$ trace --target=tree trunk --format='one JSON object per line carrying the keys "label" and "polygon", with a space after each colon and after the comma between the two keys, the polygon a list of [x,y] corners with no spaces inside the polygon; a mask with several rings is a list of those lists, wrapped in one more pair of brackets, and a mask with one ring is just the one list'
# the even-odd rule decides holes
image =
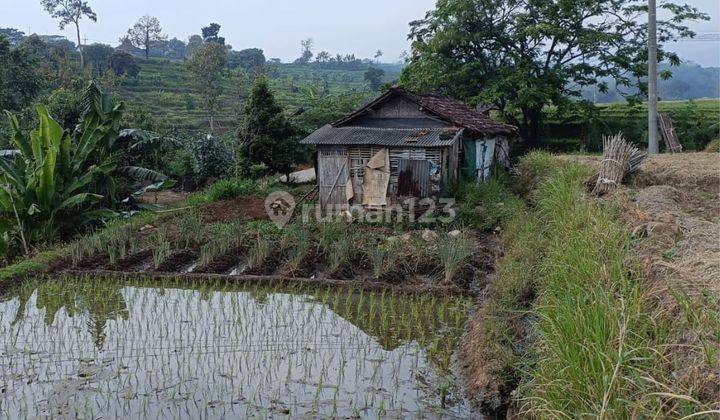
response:
{"label": "tree trunk", "polygon": [[150,33],[146,32],[145,45],[145,49],[146,59],[149,59],[149,55],[150,43],[149,34]]}
{"label": "tree trunk", "polygon": [[540,145],[541,125],[541,117],[542,109],[528,108],[522,110],[525,128],[525,137],[527,148],[536,148]]}
{"label": "tree trunk", "polygon": [[84,59],[82,47],[80,31],[78,22],[75,22],[77,39],[78,43],[78,49],[80,57],[80,68],[83,69],[84,67]]}

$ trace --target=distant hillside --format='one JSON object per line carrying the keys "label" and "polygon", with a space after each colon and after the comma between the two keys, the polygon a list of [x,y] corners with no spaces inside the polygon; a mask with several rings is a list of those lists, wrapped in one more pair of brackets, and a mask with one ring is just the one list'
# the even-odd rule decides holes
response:
{"label": "distant hillside", "polygon": [[[149,111],[157,125],[164,129],[199,129],[207,126],[207,115],[201,105],[200,98],[196,95],[184,69],[182,61],[153,58],[137,60],[141,67],[140,75],[136,78],[129,78],[123,81],[119,91],[131,110],[143,109]],[[364,79],[365,70],[330,70],[311,65],[276,63],[268,63],[267,72],[277,98],[289,113],[307,105],[309,97],[320,92],[339,93],[366,92],[369,96],[373,95]],[[221,98],[221,109],[217,119],[220,128],[226,130],[235,128],[242,111],[242,104],[250,86],[247,80],[243,81],[230,76],[226,81],[225,92]],[[385,81],[390,82],[398,77],[401,66],[380,64],[379,67],[386,71]]]}
{"label": "distant hillside", "polygon": [[[668,70],[672,73],[672,77],[666,80],[659,78],[658,85],[660,98],[665,101],[713,98],[720,98],[720,67],[705,67],[692,63],[686,63],[676,67],[665,65],[659,65],[659,73]],[[597,103],[611,103],[624,101],[622,94],[617,90],[612,80],[606,78],[610,90],[604,94],[591,87],[583,90],[583,97]],[[635,93],[636,89],[620,88],[622,92]]]}

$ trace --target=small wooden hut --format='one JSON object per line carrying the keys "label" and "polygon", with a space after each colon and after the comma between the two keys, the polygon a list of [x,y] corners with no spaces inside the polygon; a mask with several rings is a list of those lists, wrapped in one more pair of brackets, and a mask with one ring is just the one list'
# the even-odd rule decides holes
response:
{"label": "small wooden hut", "polygon": [[371,102],[349,115],[317,130],[301,142],[317,146],[317,161],[316,166],[320,204],[324,210],[330,205],[337,209],[350,204],[379,207],[400,202],[409,197],[422,198],[438,196],[461,176],[481,181],[488,178],[492,162],[508,163],[509,141],[517,136],[517,127],[494,121],[479,110],[475,110],[454,99],[442,96],[417,94],[401,88],[392,88]]}

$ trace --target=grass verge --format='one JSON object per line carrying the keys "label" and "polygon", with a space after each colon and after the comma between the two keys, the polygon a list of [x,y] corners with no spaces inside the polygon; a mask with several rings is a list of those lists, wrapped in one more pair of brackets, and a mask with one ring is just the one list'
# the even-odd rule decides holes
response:
{"label": "grass verge", "polygon": [[506,222],[502,240],[506,255],[498,262],[496,278],[488,288],[485,299],[470,325],[462,344],[470,389],[486,410],[500,413],[510,409],[512,413],[539,418],[579,418],[680,417],[712,412],[712,403],[692,389],[680,389],[673,384],[667,349],[670,345],[673,316],[655,311],[644,294],[641,274],[632,252],[631,237],[617,210],[585,195],[583,183],[589,175],[588,167],[576,164],[562,164],[545,153],[532,153],[520,162],[520,179],[529,199],[529,207],[516,209]]}
{"label": "grass verge", "polygon": [[17,263],[6,266],[0,270],[0,290],[2,290],[12,282],[20,278],[31,274],[45,271],[54,263],[62,259],[71,257],[74,248],[80,243],[94,242],[101,243],[113,239],[112,236],[116,234],[121,227],[135,225],[139,227],[157,218],[157,214],[149,212],[143,212],[133,216],[129,219],[119,219],[111,221],[105,228],[92,235],[82,237],[73,242],[58,244],[46,250],[41,251],[32,256]]}

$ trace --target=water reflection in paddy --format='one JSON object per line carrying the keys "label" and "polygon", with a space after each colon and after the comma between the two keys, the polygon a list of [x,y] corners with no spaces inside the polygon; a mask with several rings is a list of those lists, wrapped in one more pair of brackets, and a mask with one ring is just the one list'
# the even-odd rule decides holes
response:
{"label": "water reflection in paddy", "polygon": [[220,417],[351,416],[374,417],[469,417],[474,415],[457,388],[451,357],[467,313],[468,302],[460,298],[439,298],[428,295],[403,296],[390,293],[371,293],[347,289],[217,285],[165,284],[84,279],[25,283],[0,301],[0,387],[0,416],[17,417]]}

